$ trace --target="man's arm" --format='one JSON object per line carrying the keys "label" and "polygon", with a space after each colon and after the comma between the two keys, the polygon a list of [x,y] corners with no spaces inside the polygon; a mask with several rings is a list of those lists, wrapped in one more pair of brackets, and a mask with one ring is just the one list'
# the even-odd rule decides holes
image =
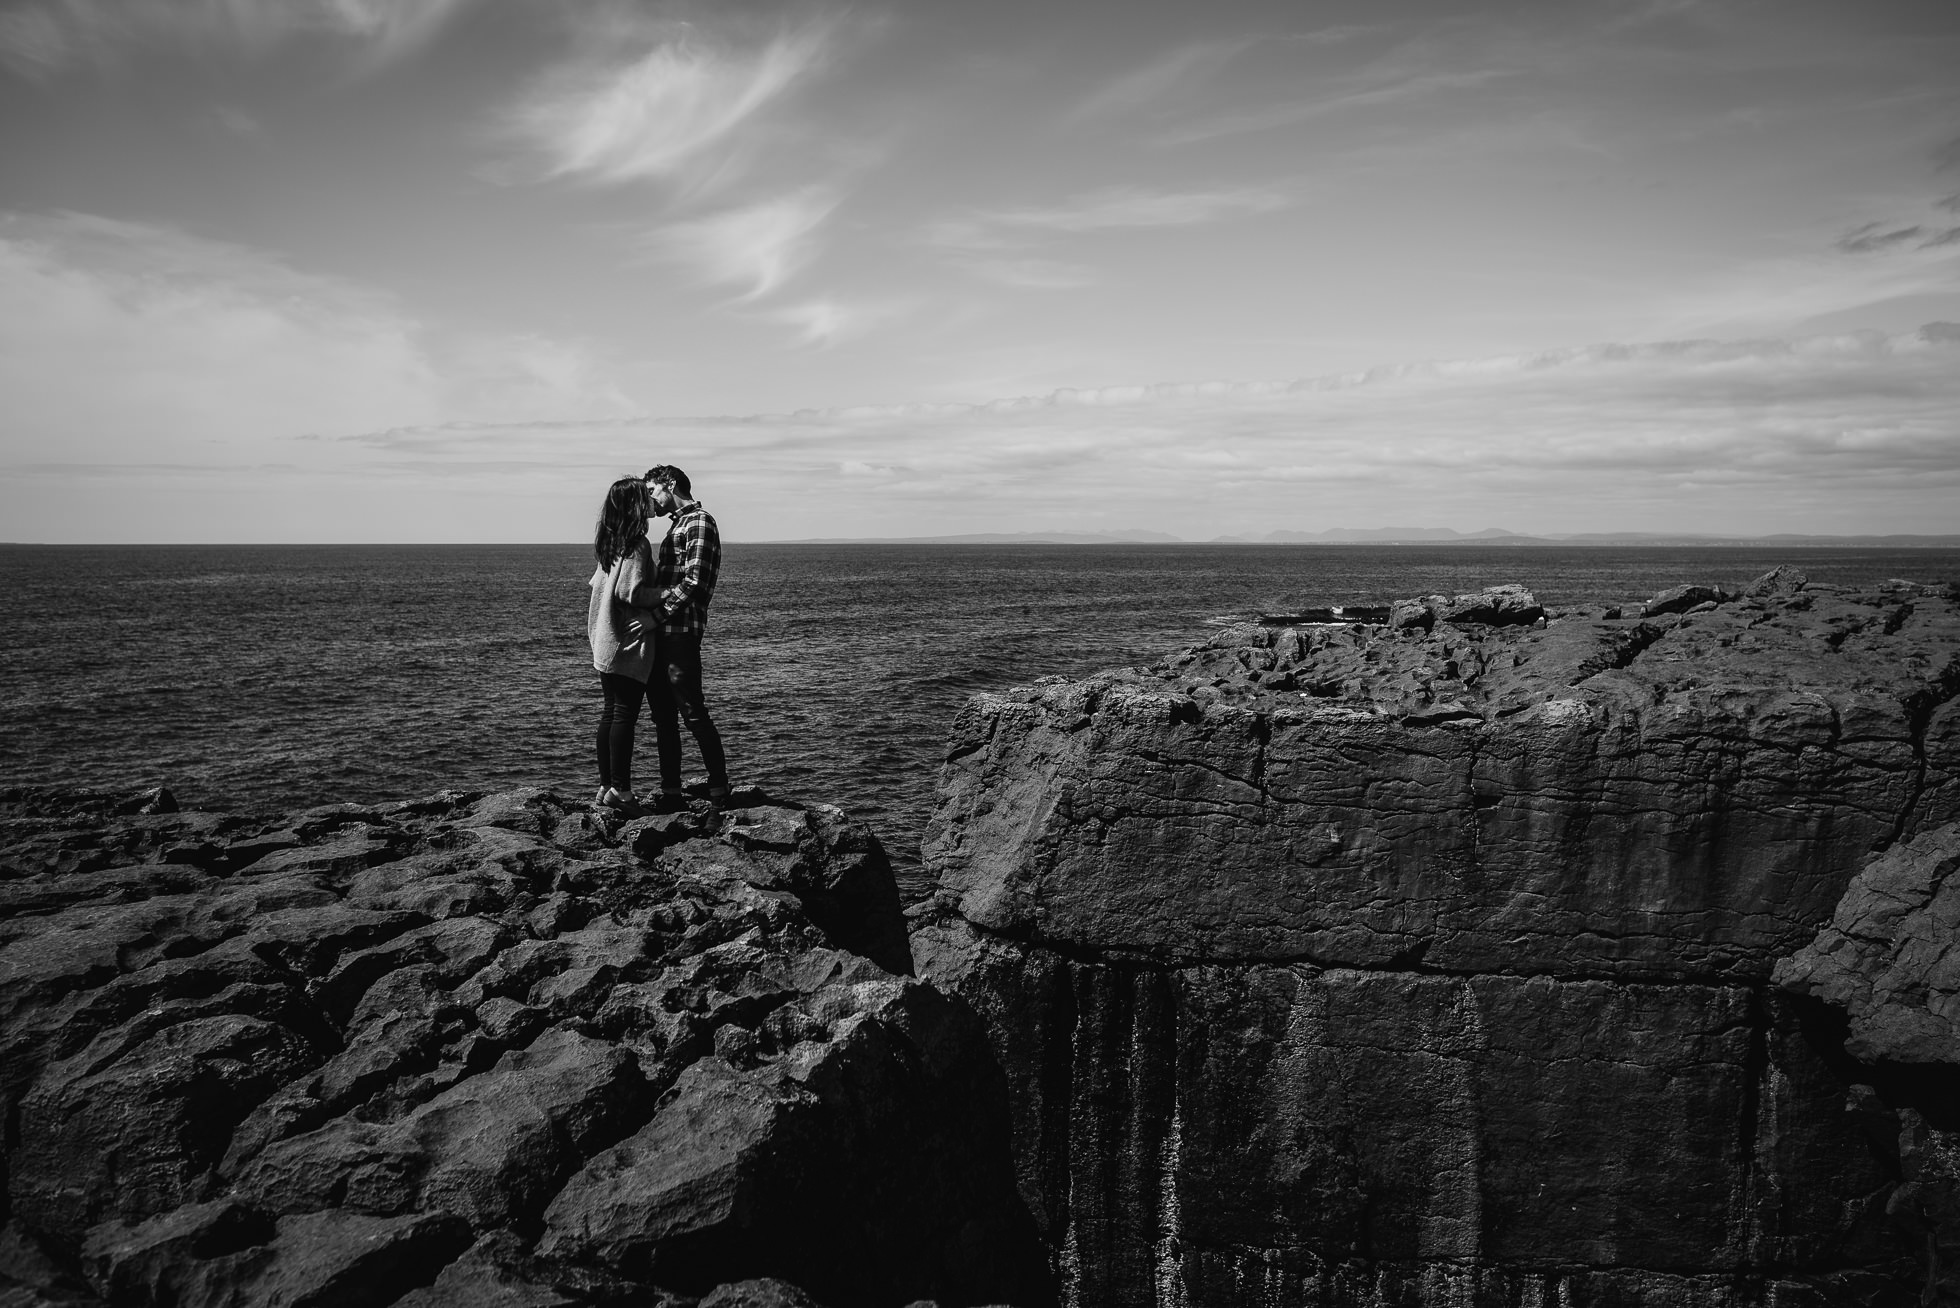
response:
{"label": "man's arm", "polygon": [[714,590],[719,552],[718,529],[705,513],[690,517],[675,543],[677,579],[661,596],[661,608],[666,614],[679,611]]}

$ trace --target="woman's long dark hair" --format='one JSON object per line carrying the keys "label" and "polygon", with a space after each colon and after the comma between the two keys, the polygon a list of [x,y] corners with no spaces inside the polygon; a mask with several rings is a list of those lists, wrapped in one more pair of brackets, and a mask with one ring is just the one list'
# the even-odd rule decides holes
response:
{"label": "woman's long dark hair", "polygon": [[599,566],[609,571],[620,558],[633,549],[646,537],[648,530],[647,494],[641,478],[628,476],[613,482],[602,506],[595,530],[594,550]]}

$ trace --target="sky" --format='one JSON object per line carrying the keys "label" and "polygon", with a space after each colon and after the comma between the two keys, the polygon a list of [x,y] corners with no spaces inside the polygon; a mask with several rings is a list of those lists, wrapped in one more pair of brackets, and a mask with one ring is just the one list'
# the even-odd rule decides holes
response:
{"label": "sky", "polygon": [[731,540],[1145,529],[1191,538],[1390,525],[1539,532],[1960,533],[1960,6],[1949,0],[1447,0],[795,3],[617,0],[0,0],[0,540],[63,542],[581,541],[611,478],[677,463]]}

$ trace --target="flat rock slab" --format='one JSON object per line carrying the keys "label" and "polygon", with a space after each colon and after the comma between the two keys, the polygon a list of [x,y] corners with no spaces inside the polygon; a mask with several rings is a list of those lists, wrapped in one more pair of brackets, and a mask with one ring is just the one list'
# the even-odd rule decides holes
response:
{"label": "flat rock slab", "polygon": [[1375,967],[1398,959],[1440,968],[1653,980],[1764,982],[1774,960],[1806,943],[1869,853],[1913,832],[1960,818],[1960,607],[1944,588],[1903,587],[1856,593],[1813,588],[1729,598],[1703,612],[1641,619],[1614,609],[1575,609],[1530,625],[1231,630],[1152,669],[1114,672],[975,697],[956,722],[923,857],[947,901],[976,926],[1064,948],[1169,960],[1263,961]]}
{"label": "flat rock slab", "polygon": [[[698,807],[638,824],[535,790],[486,795],[451,793],[382,808],[334,804],[268,821],[170,810],[154,797],[19,791],[1,793],[0,922],[0,1112],[5,1119],[7,1223],[0,1237],[0,1293],[142,1305],[689,1303],[718,1286],[770,1277],[825,1302],[899,1305],[916,1299],[1049,1301],[1047,1268],[1011,1178],[1004,1083],[973,1015],[915,979],[891,869],[874,836],[836,810],[746,795],[738,808]],[[636,1141],[650,1157],[716,1158],[701,1188],[621,1170],[627,1193],[647,1187],[677,1196],[657,1222],[615,1231],[591,1176]],[[748,1106],[793,1101],[813,1132],[755,1119]]]}

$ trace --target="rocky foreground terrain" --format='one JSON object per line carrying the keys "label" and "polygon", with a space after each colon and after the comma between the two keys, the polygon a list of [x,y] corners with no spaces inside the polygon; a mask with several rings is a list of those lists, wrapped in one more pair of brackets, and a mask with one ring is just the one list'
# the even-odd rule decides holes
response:
{"label": "rocky foreground terrain", "polygon": [[1365,622],[1250,621],[1162,664],[979,697],[956,721],[925,855],[940,890],[904,915],[878,843],[835,810],[762,797],[633,822],[548,793],[448,794],[386,807],[331,806],[269,820],[176,810],[168,794],[0,793],[0,1101],[6,1130],[0,1305],[802,1308],[937,1304],[1378,1308],[1811,1308],[1960,1302],[1960,610],[1954,589],[1902,583],[1854,594],[1781,570],[1743,588],[1681,587],[1640,604],[1548,611],[1518,587],[1384,604]]}
{"label": "rocky foreground terrain", "polygon": [[833,810],[738,796],[739,806],[630,821],[543,793],[455,794],[381,808],[330,806],[269,823],[173,809],[170,797],[14,792],[0,802],[0,1103],[5,1104],[7,1221],[0,1235],[0,1304],[531,1306],[597,1304],[778,1308],[857,1304],[1049,1302],[1047,1265],[1011,1182],[1002,1076],[970,1011],[914,978],[890,867],[874,838]]}
{"label": "rocky foreground terrain", "polygon": [[1017,1175],[1071,1305],[1815,1305],[1960,1302],[1960,883],[1960,606],[1951,587],[1902,583],[1853,594],[1781,569],[1743,588],[1681,587],[1640,604],[1549,612],[1518,587],[1397,602],[1377,624],[1241,625],[1163,664],[978,697],[957,721],[924,858],[942,889],[914,918],[919,974],[969,1001],[987,1022],[1012,1089]]}

